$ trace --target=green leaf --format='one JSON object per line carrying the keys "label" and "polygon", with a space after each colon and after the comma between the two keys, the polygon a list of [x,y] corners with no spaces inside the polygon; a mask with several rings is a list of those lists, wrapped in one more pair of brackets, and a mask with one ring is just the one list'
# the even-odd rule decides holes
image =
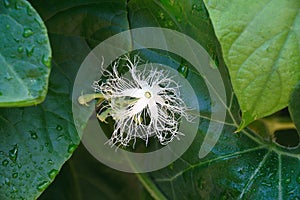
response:
{"label": "green leaf", "polygon": [[289,111],[292,119],[295,124],[299,134],[300,136],[300,82],[299,82],[293,92],[290,99],[289,106]]}
{"label": "green leaf", "polygon": [[[210,107],[215,105],[208,96],[207,90],[203,85],[197,84],[202,92],[198,96],[200,106],[201,116],[198,133],[192,145],[183,156],[169,166],[156,172],[149,173],[143,177],[145,186],[150,185],[149,192],[155,196],[164,195],[166,199],[294,199],[300,196],[300,148],[295,149],[291,149],[278,146],[270,137],[263,138],[259,135],[268,135],[267,129],[263,133],[258,130],[255,132],[249,129],[244,130],[240,133],[236,134],[232,133],[238,128],[239,120],[239,107],[229,83],[229,78],[224,65],[216,37],[212,33],[212,26],[208,18],[205,14],[205,9],[201,3],[196,4],[188,1],[162,1],[161,3],[135,0],[137,1],[129,1],[130,23],[133,27],[137,26],[141,27],[146,26],[158,25],[164,27],[168,24],[174,24],[173,28],[193,37],[213,55],[215,55],[215,60],[223,76],[227,92],[227,116],[224,129],[218,142],[211,152],[205,158],[199,158],[198,153],[206,135],[210,121],[208,117],[211,113]],[[200,82],[200,77],[193,73],[193,71],[189,71],[187,78],[191,84],[195,84],[196,80]],[[180,18],[180,24],[176,19]],[[160,16],[164,16],[162,20]],[[171,21],[172,23],[165,22]]]}
{"label": "green leaf", "polygon": [[[207,90],[201,77],[191,69],[181,71],[193,85],[201,89],[197,96],[200,103],[201,119],[197,136],[189,150],[179,159],[167,167],[156,172],[140,175],[139,178],[153,197],[164,197],[170,199],[229,199],[241,197],[245,199],[296,199],[299,195],[299,149],[287,149],[277,146],[273,141],[261,139],[259,135],[248,129],[239,134],[233,134],[239,123],[239,107],[233,93],[217,40],[213,33],[213,29],[203,4],[195,4],[190,1],[143,1],[133,0],[128,3],[117,1],[107,1],[98,3],[93,0],[87,1],[66,1],[34,1],[34,5],[42,15],[49,29],[52,47],[54,64],[49,87],[49,95],[44,103],[36,107],[0,110],[0,164],[0,199],[32,199],[37,198],[45,187],[49,185],[56,173],[60,168],[74,149],[79,140],[74,127],[71,109],[71,101],[70,96],[73,84],[78,68],[90,48],[114,34],[132,27],[155,26],[168,27],[182,32],[192,37],[202,44],[212,56],[212,62],[217,63],[223,77],[227,93],[227,116],[220,140],[207,157],[200,159],[198,153],[206,134],[210,120],[212,106],[219,107],[223,106],[211,101]],[[114,191],[113,185],[116,181],[121,189],[125,189],[119,181],[104,177],[108,181],[106,188],[93,188],[94,198],[101,198],[104,191]],[[94,162],[88,162],[85,169],[83,162],[77,163],[79,170],[71,175],[83,177],[89,173],[89,169],[94,169],[99,174],[98,168]],[[68,189],[57,191],[64,194],[62,198],[71,199],[78,197],[73,191],[77,191],[76,185],[70,185]],[[181,62],[171,56],[166,58],[176,67],[180,67]],[[64,179],[62,185],[72,183],[74,179],[68,180]],[[147,56],[152,59],[160,59],[154,55]],[[72,165],[66,164],[67,171]],[[33,133],[29,130],[35,131],[38,137]],[[35,189],[40,185],[41,190]],[[49,198],[53,199],[52,193]]]}
{"label": "green leaf", "polygon": [[[100,41],[110,36],[123,30],[126,27],[125,2],[115,1],[113,8],[109,11],[104,12],[114,2],[97,3],[84,1],[76,1],[77,7],[70,1],[65,1],[64,5],[62,1],[53,2],[43,1],[38,1],[32,4],[40,11],[46,10],[40,13],[44,19],[49,31],[50,40],[53,52],[53,69],[51,73],[49,84],[49,91],[45,102],[37,106],[22,108],[5,108],[0,109],[0,199],[6,200],[15,199],[36,199],[49,185],[52,182],[64,163],[68,160],[77,146],[80,140],[74,125],[73,119],[71,93],[73,88],[73,84],[77,71],[83,60],[90,50],[89,46],[84,38],[88,38],[92,40]],[[107,35],[96,34],[99,28],[105,28],[101,25],[95,29],[95,36],[87,36],[83,33],[89,26],[94,27],[89,20],[85,21],[87,11],[89,13],[97,13],[97,16],[91,17],[97,25],[106,20],[107,26]],[[78,17],[72,21],[73,27],[66,28],[65,21],[72,13]],[[115,14],[115,8],[117,12],[122,11],[124,14],[114,18],[117,22],[110,22],[110,19],[105,19],[106,15],[111,16]],[[82,29],[76,32],[75,28]],[[54,3],[49,8],[49,3]],[[64,13],[59,11],[64,9]],[[82,27],[77,26],[82,23]]]}
{"label": "green leaf", "polygon": [[277,0],[247,1],[233,0],[227,1],[205,0],[205,2],[214,26],[216,34],[221,44],[225,61],[229,69],[231,79],[234,91],[237,96],[241,108],[243,121],[240,125],[239,130],[240,130],[256,119],[269,115],[287,106],[293,88],[300,78],[300,1],[296,0]]}
{"label": "green leaf", "polygon": [[48,80],[50,72],[51,62],[51,51],[46,28],[38,14],[26,0],[4,0],[0,2],[0,57],[0,107],[27,106],[39,104],[44,100],[47,93],[48,85]]}
{"label": "green leaf", "polygon": [[[53,70],[51,74],[48,94],[44,103],[34,107],[0,109],[0,161],[3,165],[0,165],[0,199],[36,199],[41,193],[51,183],[63,164],[72,154],[80,140],[74,125],[71,109],[71,104],[70,93],[72,90],[72,70],[76,70],[82,60],[81,54],[87,54],[87,49],[84,49],[84,43],[76,48],[72,47],[72,53],[77,52],[76,57],[65,51],[58,54],[57,50],[63,47],[57,44],[66,45],[79,44],[78,38],[71,38],[56,36],[52,36],[51,40],[54,52],[53,66]],[[57,56],[67,56],[71,56],[65,61]]]}
{"label": "green leaf", "polygon": [[126,200],[137,199],[144,199],[144,191],[143,187],[134,174],[123,173],[112,169],[102,164],[90,155],[88,151],[81,144],[71,158],[63,167],[60,174],[56,178],[52,185],[42,194],[39,200],[51,200],[55,199],[64,200],[100,199],[104,199],[117,200],[122,199]]}

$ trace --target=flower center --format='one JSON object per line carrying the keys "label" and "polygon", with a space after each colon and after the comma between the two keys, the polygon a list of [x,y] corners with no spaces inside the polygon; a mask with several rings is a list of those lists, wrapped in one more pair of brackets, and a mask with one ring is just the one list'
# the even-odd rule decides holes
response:
{"label": "flower center", "polygon": [[144,92],[146,93],[144,94],[146,98],[149,98],[147,99],[151,98],[151,93],[147,91],[148,92]]}

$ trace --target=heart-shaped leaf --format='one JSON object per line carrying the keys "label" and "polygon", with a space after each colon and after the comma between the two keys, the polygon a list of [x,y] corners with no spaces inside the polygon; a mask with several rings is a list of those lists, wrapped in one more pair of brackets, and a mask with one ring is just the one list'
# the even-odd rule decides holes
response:
{"label": "heart-shaped leaf", "polygon": [[0,69],[0,107],[27,106],[39,104],[44,100],[47,93],[48,85],[48,80],[50,72],[51,62],[51,51],[46,28],[43,22],[37,13],[26,0],[5,0],[0,2]]}
{"label": "heart-shaped leaf", "polygon": [[[40,12],[48,27],[53,54],[53,69],[50,77],[49,90],[46,100],[38,106],[22,108],[4,108],[0,109],[0,199],[6,200],[15,199],[36,199],[49,185],[53,180],[66,160],[68,160],[77,146],[80,140],[74,125],[73,119],[71,95],[74,81],[77,71],[86,55],[90,52],[90,48],[87,43],[83,38],[88,36],[80,35],[81,31],[75,32],[74,28],[78,28],[78,24],[82,24],[81,30],[87,29],[82,23],[90,23],[85,21],[86,12],[104,13],[96,17],[95,23],[102,27],[100,21],[104,21],[106,15],[108,11],[104,12],[111,4],[111,2],[101,3],[91,3],[86,7],[87,1],[78,2],[78,9],[73,10],[74,4],[70,1],[66,1],[66,4],[62,5],[62,0],[51,6],[46,1],[38,1],[37,4],[33,3],[38,10],[45,12]],[[110,26],[107,27],[107,33],[111,35],[120,31],[127,22],[125,13],[117,21],[119,24],[114,23],[118,30]],[[72,13],[76,13],[77,18],[72,21],[73,27],[66,28],[64,24],[67,18]],[[116,1],[114,8],[118,11],[125,10],[124,2]],[[102,40],[108,36],[101,35],[97,40]],[[114,15],[116,10],[112,9],[109,15]],[[59,13],[60,9],[65,10],[65,12]],[[74,33],[73,37],[70,33]]]}
{"label": "heart-shaped leaf", "polygon": [[247,1],[233,0],[226,1],[210,0],[205,0],[216,34],[221,44],[224,58],[229,70],[234,91],[237,96],[241,108],[243,120],[238,130],[240,130],[256,119],[272,114],[288,105],[289,99],[293,88],[300,79],[300,58],[299,54],[300,44],[300,2],[297,0],[284,1],[278,0]]}
{"label": "heart-shaped leaf", "polygon": [[[200,103],[201,119],[197,135],[192,145],[184,155],[169,166],[156,172],[137,175],[152,196],[161,199],[233,199],[293,199],[299,196],[300,171],[299,166],[299,149],[291,149],[280,147],[272,141],[261,138],[258,131],[245,130],[238,134],[233,134],[239,123],[239,107],[233,93],[217,40],[213,33],[212,27],[203,3],[195,4],[190,1],[143,1],[133,0],[128,3],[117,1],[107,1],[96,4],[94,0],[86,1],[63,1],[36,1],[36,7],[41,13],[51,33],[51,39],[54,55],[54,68],[50,83],[49,95],[46,102],[37,107],[21,109],[2,109],[0,119],[2,140],[0,158],[2,163],[0,174],[0,199],[36,198],[50,182],[55,175],[65,161],[70,155],[68,147],[72,153],[75,144],[79,141],[72,121],[70,95],[75,75],[80,64],[89,49],[113,34],[131,28],[150,26],[168,27],[184,33],[194,38],[209,52],[222,75],[227,94],[227,101],[226,105],[227,115],[225,122],[217,122],[225,124],[222,134],[217,144],[205,158],[198,157],[200,147],[206,135],[210,121],[211,108],[224,106],[211,101],[207,89],[203,84],[203,78],[189,68],[181,70],[181,62],[171,56],[166,58],[185,76],[187,80],[201,89],[197,96]],[[76,191],[78,186],[62,184],[65,195],[71,198],[75,196],[69,188],[74,187]],[[77,162],[78,169],[93,169],[95,163],[90,163],[89,167],[78,166],[88,164],[84,162]],[[101,189],[93,188],[94,198],[102,198]],[[102,176],[97,167],[93,172],[86,170],[92,176]],[[111,188],[104,191],[113,191],[114,181],[109,181],[106,186]],[[43,139],[49,137],[50,141],[47,147],[42,148],[41,144],[48,141]],[[154,54],[144,56],[150,59],[158,59]],[[66,131],[61,139],[58,131]],[[49,152],[52,142],[54,147],[52,153]],[[32,134],[26,130],[33,130],[38,135]],[[72,175],[76,176],[80,172],[72,171]],[[47,162],[51,163],[55,164],[48,167]],[[27,171],[30,177],[25,177]],[[38,185],[42,191],[37,190]],[[40,171],[39,167],[45,167]],[[99,196],[95,195],[98,190]]]}
{"label": "heart-shaped leaf", "polygon": [[[217,45],[213,42],[217,40],[213,34],[200,34],[204,29],[206,33],[211,33],[212,27],[207,16],[203,4],[196,4],[186,1],[164,1],[161,3],[154,3],[135,1],[129,3],[131,16],[131,25],[140,26],[148,26],[156,21],[159,26],[165,26],[166,19],[174,24],[174,28],[194,37],[202,46],[207,47],[207,50],[214,53],[218,59],[218,67],[224,76],[224,80],[227,92],[228,99],[226,107],[228,111],[224,129],[218,142],[211,152],[204,158],[199,158],[198,153],[206,135],[210,121],[204,114],[209,107],[215,105],[210,100],[204,101],[200,99],[200,105],[207,105],[208,108],[202,106],[200,124],[197,136],[192,145],[182,157],[168,167],[156,172],[149,173],[144,178],[144,183],[152,183],[148,189],[155,196],[164,195],[166,199],[290,199],[297,198],[300,194],[300,170],[299,166],[300,162],[300,147],[292,149],[278,146],[270,136],[266,139],[259,135],[268,135],[267,130],[262,130],[258,129],[254,132],[248,129],[236,134],[232,133],[239,127],[239,107],[234,97],[230,84],[226,84],[229,78],[223,65],[221,52]],[[191,72],[187,77],[191,82],[196,79]],[[175,20],[179,18],[181,19],[180,24]],[[177,11],[184,8],[184,12]],[[238,51],[235,56],[240,57]],[[164,16],[165,21],[159,17]],[[160,11],[163,14],[155,14]],[[142,22],[141,18],[147,19]],[[203,87],[203,97],[205,92]]]}

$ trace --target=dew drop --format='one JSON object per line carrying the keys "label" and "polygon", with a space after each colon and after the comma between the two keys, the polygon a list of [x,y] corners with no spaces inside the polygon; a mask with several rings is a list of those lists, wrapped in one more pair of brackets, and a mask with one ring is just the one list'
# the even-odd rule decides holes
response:
{"label": "dew drop", "polygon": [[272,184],[264,181],[260,183],[262,184],[261,185],[269,187],[273,186],[272,185]]}
{"label": "dew drop", "polygon": [[32,16],[34,13],[32,9],[28,6],[27,9],[27,14],[30,16]]}
{"label": "dew drop", "polygon": [[165,13],[160,12],[159,14],[159,18],[162,20],[164,20],[165,19],[164,14]]}
{"label": "dew drop", "polygon": [[4,5],[5,7],[9,7],[10,5],[10,0],[4,0]]}
{"label": "dew drop", "polygon": [[12,176],[13,178],[17,178],[18,177],[18,173],[13,173]]}
{"label": "dew drop", "polygon": [[288,184],[292,181],[290,180],[292,179],[288,178],[283,181],[287,184]]}
{"label": "dew drop", "polygon": [[2,161],[2,165],[5,166],[7,166],[9,162],[7,159],[6,159]]}
{"label": "dew drop", "polygon": [[17,144],[15,145],[14,146],[10,151],[9,149],[9,158],[14,162],[16,162],[18,154],[18,145]]}
{"label": "dew drop", "polygon": [[15,42],[19,43],[20,41],[21,40],[17,38],[13,38]]}
{"label": "dew drop", "polygon": [[48,163],[49,165],[53,165],[55,163],[50,159],[49,158]]}
{"label": "dew drop", "polygon": [[56,128],[57,131],[61,131],[63,129],[61,125],[57,125]]}
{"label": "dew drop", "polygon": [[20,47],[18,47],[17,51],[20,53],[22,53],[24,49],[23,48],[21,45]]}
{"label": "dew drop", "polygon": [[32,139],[36,140],[38,137],[36,132],[34,131],[29,131]]}
{"label": "dew drop", "polygon": [[54,179],[58,173],[58,170],[54,169],[52,169],[48,174],[48,175],[50,179]]}
{"label": "dew drop", "polygon": [[195,4],[193,4],[192,7],[192,14],[196,14],[200,12],[201,10],[200,6]]}
{"label": "dew drop", "polygon": [[40,183],[37,188],[37,190],[42,191],[46,189],[49,184],[49,182],[45,181],[41,183]]}
{"label": "dew drop", "polygon": [[6,29],[10,29],[10,25],[8,23],[6,26]]}
{"label": "dew drop", "polygon": [[64,136],[65,135],[60,135],[55,139],[58,141],[60,141]]}
{"label": "dew drop", "polygon": [[74,144],[70,144],[68,148],[68,153],[71,153],[72,154],[75,150],[77,147],[78,146]]}
{"label": "dew drop", "polygon": [[11,193],[16,193],[18,190],[13,186],[11,190]]}
{"label": "dew drop", "polygon": [[185,79],[188,75],[189,70],[187,66],[183,65],[180,65],[177,70]]}
{"label": "dew drop", "polygon": [[27,38],[33,35],[35,33],[31,30],[33,29],[27,28],[25,28],[23,32],[23,37]]}
{"label": "dew drop", "polygon": [[13,79],[13,75],[12,77],[11,74],[7,72],[4,77],[5,79],[9,81]]}
{"label": "dew drop", "polygon": [[15,9],[17,10],[21,10],[24,5],[25,4],[21,1],[17,1],[15,4]]}
{"label": "dew drop", "polygon": [[9,186],[10,184],[10,180],[7,178],[5,178],[4,183]]}
{"label": "dew drop", "polygon": [[34,51],[34,48],[36,47],[31,47],[33,48],[26,48],[26,53],[28,57],[32,56]]}
{"label": "dew drop", "polygon": [[51,57],[45,56],[45,54],[42,58],[42,62],[45,66],[50,67],[51,67]]}
{"label": "dew drop", "polygon": [[47,40],[45,39],[41,39],[37,40],[37,43],[40,44],[46,44],[47,42]]}
{"label": "dew drop", "polygon": [[174,25],[175,24],[171,21],[168,21],[166,25],[168,26],[166,27],[173,27]]}

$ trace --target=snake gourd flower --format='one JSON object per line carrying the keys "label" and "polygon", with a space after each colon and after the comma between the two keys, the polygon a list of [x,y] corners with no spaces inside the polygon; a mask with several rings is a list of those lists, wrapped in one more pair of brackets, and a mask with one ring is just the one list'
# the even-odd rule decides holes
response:
{"label": "snake gourd flower", "polygon": [[167,70],[158,68],[148,64],[142,70],[137,68],[140,61],[140,57],[136,56],[131,61],[127,56],[125,59],[126,63],[125,67],[129,70],[127,76],[121,75],[118,70],[119,62],[113,62],[112,71],[105,70],[104,76],[106,80],[95,81],[93,87],[98,94],[104,99],[101,103],[98,113],[98,118],[104,121],[108,117],[112,117],[115,121],[114,130],[107,144],[113,146],[128,146],[131,141],[135,143],[137,138],[145,140],[147,145],[149,137],[156,137],[162,145],[166,145],[175,138],[179,139],[179,135],[185,135],[179,131],[180,122],[183,117],[190,122],[194,120],[188,113],[190,109],[185,103],[181,97],[180,86],[173,78]]}

